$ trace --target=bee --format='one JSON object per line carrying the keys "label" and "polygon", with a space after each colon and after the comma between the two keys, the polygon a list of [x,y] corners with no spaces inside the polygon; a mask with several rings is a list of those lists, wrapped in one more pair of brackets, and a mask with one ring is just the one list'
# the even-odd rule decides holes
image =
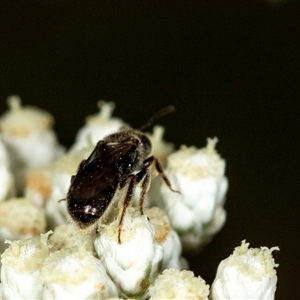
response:
{"label": "bee", "polygon": [[153,122],[165,115],[174,111],[174,106],[168,106],[158,112],[154,115],[139,129],[125,128],[107,136],[98,142],[94,149],[88,158],[82,161],[78,169],[77,174],[71,177],[71,183],[67,195],[67,208],[70,215],[80,229],[86,229],[96,224],[103,215],[110,205],[117,190],[127,189],[122,201],[117,224],[118,243],[121,244],[121,236],[122,224],[126,210],[131,202],[137,185],[141,187],[140,197],[138,204],[139,210],[143,215],[143,205],[145,197],[150,185],[151,177],[150,168],[152,165],[171,191],[178,192],[172,189],[170,181],[165,174],[162,165],[155,156],[149,156],[151,149],[151,143],[148,137],[144,134],[144,130],[153,124]]}

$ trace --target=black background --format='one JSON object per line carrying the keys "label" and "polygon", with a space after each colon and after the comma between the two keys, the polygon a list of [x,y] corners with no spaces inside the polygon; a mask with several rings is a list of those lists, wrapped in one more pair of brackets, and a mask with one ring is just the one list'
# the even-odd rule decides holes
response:
{"label": "black background", "polygon": [[96,104],[99,99],[112,100],[117,104],[115,114],[137,128],[153,113],[165,105],[174,104],[177,108],[176,113],[164,118],[160,123],[166,127],[166,139],[174,142],[178,146],[182,144],[204,147],[207,137],[217,136],[220,140],[217,149],[227,162],[227,173],[230,183],[226,207],[229,216],[226,225],[209,246],[198,256],[190,259],[192,269],[210,284],[213,280],[218,263],[225,258],[245,239],[254,247],[265,246],[279,246],[282,251],[274,253],[275,259],[279,263],[277,299],[297,299],[299,295],[299,205],[300,191],[299,150],[300,22],[300,1],[293,1],[275,7],[263,1],[198,1],[96,1],[38,1],[0,2],[0,112],[6,111],[6,97],[11,94],[21,95],[24,104],[35,105],[50,111],[56,118],[55,128],[62,143],[68,147],[73,143],[77,130],[83,125],[85,116],[97,112]]}

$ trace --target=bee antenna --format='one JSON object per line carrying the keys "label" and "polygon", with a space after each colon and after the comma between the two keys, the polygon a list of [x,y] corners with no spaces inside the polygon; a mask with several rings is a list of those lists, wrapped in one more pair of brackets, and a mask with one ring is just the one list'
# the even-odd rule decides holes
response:
{"label": "bee antenna", "polygon": [[153,115],[145,124],[141,126],[139,130],[142,131],[143,131],[149,127],[156,121],[166,115],[175,111],[175,106],[171,105],[166,107],[165,107],[160,110]]}

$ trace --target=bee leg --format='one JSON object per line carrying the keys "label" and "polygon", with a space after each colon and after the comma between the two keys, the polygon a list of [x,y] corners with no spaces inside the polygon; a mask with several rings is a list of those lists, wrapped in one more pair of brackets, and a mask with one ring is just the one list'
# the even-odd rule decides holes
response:
{"label": "bee leg", "polygon": [[144,161],[144,165],[147,169],[148,168],[153,164],[154,164],[155,169],[162,178],[164,182],[172,192],[181,193],[178,191],[173,189],[170,182],[165,173],[161,164],[156,157],[152,156],[148,158]]}
{"label": "bee leg", "polygon": [[121,235],[122,225],[125,213],[127,208],[132,200],[132,199],[136,184],[136,175],[132,175],[128,177],[127,182],[129,182],[128,191],[127,189],[126,195],[122,203],[122,205],[118,218],[117,233],[118,231],[118,244],[121,244]]}
{"label": "bee leg", "polygon": [[135,175],[137,179],[136,178],[137,183],[141,183],[141,188],[140,199],[138,203],[139,211],[140,209],[141,214],[143,214],[143,206],[147,191],[148,191],[150,184],[151,178],[149,168],[145,168]]}

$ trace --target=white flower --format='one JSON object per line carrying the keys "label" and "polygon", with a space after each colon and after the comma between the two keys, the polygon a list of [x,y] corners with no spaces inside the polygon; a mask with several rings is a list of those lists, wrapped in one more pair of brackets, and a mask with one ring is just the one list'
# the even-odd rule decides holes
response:
{"label": "white flower", "polygon": [[249,243],[243,241],[240,247],[236,247],[232,255],[221,262],[218,268],[216,277],[211,288],[211,300],[223,300],[228,299],[232,300],[249,299],[257,299],[255,300],[266,299],[271,300],[275,298],[277,278],[275,267],[279,266],[275,262],[272,256],[272,252],[279,249],[277,246],[270,249],[266,247],[256,248],[249,248]]}
{"label": "white flower", "polygon": [[86,251],[85,247],[63,248],[50,254],[43,264],[41,271],[42,279],[44,283],[43,294],[42,299],[106,299],[110,297],[117,297],[118,293],[117,288],[108,276],[102,264],[90,251]]}
{"label": "white flower", "polygon": [[149,192],[149,200],[166,211],[168,215],[173,228],[179,233],[184,250],[193,251],[206,244],[211,238],[224,224],[226,217],[226,213],[223,207],[228,186],[227,178],[224,176],[225,168],[225,162],[215,150],[215,145],[218,139],[208,139],[208,143],[206,147],[202,149],[197,149],[194,147],[183,147],[168,157],[167,167],[165,171],[167,176],[172,184],[172,188],[179,191],[181,193],[173,193],[167,186],[157,179],[153,180],[153,186]]}
{"label": "white flower", "polygon": [[10,167],[11,163],[11,161],[8,151],[4,142],[3,139],[2,135],[0,135],[0,160],[1,164],[3,164],[8,167]]}
{"label": "white flower", "polygon": [[0,183],[1,181],[0,190],[0,202],[11,197],[15,196],[15,183],[12,172],[11,171],[11,164],[9,155],[5,145],[2,139],[2,136],[0,136]]}
{"label": "white flower", "polygon": [[22,193],[24,184],[23,179],[24,174],[30,167],[42,166],[46,165],[54,161],[64,153],[64,149],[58,143],[55,133],[51,128],[54,122],[54,118],[48,113],[37,108],[28,106],[22,107],[19,96],[10,96],[8,100],[10,107],[10,111],[6,112],[1,118],[0,122],[0,126],[2,133],[4,142],[8,148],[12,163],[12,168],[16,181],[17,188],[19,193]]}
{"label": "white flower", "polygon": [[163,260],[162,269],[169,269],[169,268],[181,270],[188,267],[188,263],[182,256],[182,248],[179,236],[178,236],[177,232],[172,229],[171,225],[167,216],[165,212],[157,207],[153,207],[145,209],[145,213],[149,219],[155,230],[155,240],[162,246],[164,250],[163,255]]}
{"label": "white flower", "polygon": [[172,299],[176,299],[180,300],[185,299],[189,300],[195,299],[208,300],[209,287],[201,277],[195,277],[193,272],[185,270],[181,271],[172,269],[165,269],[163,273],[156,278],[154,285],[150,287],[149,292],[150,296],[150,300]]}
{"label": "white flower", "polygon": [[115,104],[112,102],[99,101],[98,104],[99,109],[100,109],[98,114],[89,116],[86,119],[86,125],[80,129],[77,135],[75,143],[71,148],[71,152],[76,151],[74,152],[80,151],[83,149],[89,148],[91,146],[95,147],[98,141],[103,139],[106,136],[119,130],[121,127],[127,125],[123,121],[117,118],[113,118],[111,117]]}
{"label": "white flower", "polygon": [[152,155],[156,157],[162,165],[166,164],[167,157],[173,152],[174,152],[174,145],[163,140],[163,136],[165,129],[164,127],[158,125],[153,127],[153,133],[146,135],[149,137],[151,144],[151,151],[150,155]]}
{"label": "white flower", "polygon": [[1,256],[2,265],[1,272],[1,281],[3,285],[2,297],[5,299],[42,299],[42,283],[40,280],[40,269],[44,261],[49,254],[50,246],[47,241],[48,235],[52,232],[49,232],[40,236],[22,241],[7,241],[10,245]]}
{"label": "white flower", "polygon": [[67,210],[66,201],[66,196],[70,186],[72,174],[73,175],[76,173],[79,165],[84,158],[85,152],[74,152],[70,153],[70,152],[54,163],[53,177],[50,196],[46,205],[46,211],[48,226],[49,228],[54,229],[55,227],[66,223],[66,221],[70,218]]}
{"label": "white flower", "polygon": [[79,229],[75,224],[71,223],[72,224],[64,224],[59,226],[55,228],[53,234],[50,236],[49,241],[54,247],[57,251],[63,248],[67,248],[80,247],[84,246],[87,251],[94,252],[94,246],[95,230],[86,232]]}
{"label": "white flower", "polygon": [[30,200],[22,198],[15,198],[0,203],[0,253],[6,248],[3,242],[6,238],[12,240],[29,238],[40,234],[45,232],[46,224],[45,214],[43,209],[32,204]]}
{"label": "white flower", "polygon": [[54,121],[53,116],[47,112],[40,109],[36,107],[28,106],[22,107],[20,97],[16,95],[13,95],[8,97],[7,101],[10,108],[1,118],[1,122],[0,123],[2,131],[10,135],[15,136],[27,136],[36,131],[40,131],[45,130],[49,128],[53,125]]}
{"label": "white flower", "polygon": [[153,227],[148,221],[146,215],[141,215],[137,208],[130,207],[126,211],[122,227],[121,238],[121,244],[118,244],[117,220],[107,225],[100,226],[99,233],[95,240],[95,249],[100,259],[106,267],[108,273],[119,289],[121,293],[133,298],[137,297],[142,298],[147,291],[149,286],[152,284],[161,267],[163,256],[163,248],[156,242],[154,237],[155,233]]}
{"label": "white flower", "polygon": [[52,182],[53,178],[54,166],[52,163],[51,165],[33,168],[27,171],[24,178],[25,182],[25,191],[24,193],[27,199],[28,197],[36,205],[41,207],[45,207],[49,198],[51,194]]}

